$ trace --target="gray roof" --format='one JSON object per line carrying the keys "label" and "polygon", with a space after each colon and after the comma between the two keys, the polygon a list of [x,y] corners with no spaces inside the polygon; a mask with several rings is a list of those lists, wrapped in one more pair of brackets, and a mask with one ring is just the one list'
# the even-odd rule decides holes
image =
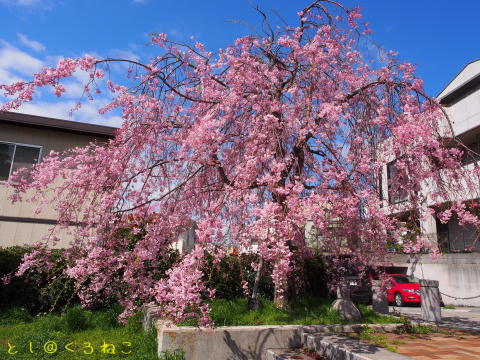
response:
{"label": "gray roof", "polygon": [[114,137],[118,128],[74,121],[64,120],[40,116],[19,113],[11,112],[0,112],[0,123],[7,123],[15,125],[37,128],[44,128],[72,133],[95,136],[97,137],[112,138]]}

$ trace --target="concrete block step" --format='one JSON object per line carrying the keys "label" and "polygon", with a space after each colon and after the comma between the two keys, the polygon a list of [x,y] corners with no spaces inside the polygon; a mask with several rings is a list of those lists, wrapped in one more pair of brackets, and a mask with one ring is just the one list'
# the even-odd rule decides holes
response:
{"label": "concrete block step", "polygon": [[319,354],[330,360],[412,360],[412,358],[404,355],[394,353],[382,348],[377,347],[363,343],[356,339],[352,339],[347,337],[334,335],[316,334],[304,334],[304,347],[308,349],[313,349]]}
{"label": "concrete block step", "polygon": [[301,327],[302,334],[313,333],[331,334],[352,333],[358,333],[362,330],[368,327],[368,328],[373,329],[379,331],[390,332],[395,331],[399,327],[403,325],[399,323],[394,323],[390,324],[359,324],[337,325],[306,325]]}
{"label": "concrete block step", "polygon": [[[266,355],[265,360],[312,360],[313,358],[309,356],[306,355],[298,349],[268,349],[266,353]],[[316,358],[320,360],[320,357]],[[323,358],[321,359],[327,359],[325,358],[321,357]]]}

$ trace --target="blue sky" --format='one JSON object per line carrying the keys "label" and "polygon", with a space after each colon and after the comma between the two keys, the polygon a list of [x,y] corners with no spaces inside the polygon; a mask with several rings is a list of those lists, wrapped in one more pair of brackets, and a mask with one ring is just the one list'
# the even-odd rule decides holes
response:
{"label": "blue sky", "polygon": [[[273,8],[289,23],[295,24],[296,12],[312,2],[301,0],[210,0],[204,1],[176,0],[0,0],[0,20],[2,28],[0,35],[0,83],[5,83],[19,78],[28,80],[28,74],[46,65],[52,65],[61,57],[75,57],[87,53],[102,57],[111,56],[146,59],[152,51],[145,46],[150,32],[166,32],[172,40],[188,40],[192,35],[210,50],[215,51],[231,43],[236,37],[246,34],[249,30],[241,25],[226,20],[240,20],[255,26],[259,25],[259,19],[251,4],[258,5],[267,12]],[[342,0],[347,7],[358,5],[362,7],[365,21],[370,22],[374,40],[386,49],[398,51],[401,59],[418,65],[418,73],[424,80],[427,93],[434,96],[452,79],[465,64],[480,57],[478,17],[480,13],[480,1],[474,0],[415,0],[390,1],[386,0]],[[69,111],[80,97],[82,76],[69,81],[70,95],[60,101],[39,94],[33,103],[23,107],[21,111],[54,117],[69,118]],[[72,116],[74,120],[118,124],[119,118],[113,115],[99,122],[95,104],[87,104]]]}

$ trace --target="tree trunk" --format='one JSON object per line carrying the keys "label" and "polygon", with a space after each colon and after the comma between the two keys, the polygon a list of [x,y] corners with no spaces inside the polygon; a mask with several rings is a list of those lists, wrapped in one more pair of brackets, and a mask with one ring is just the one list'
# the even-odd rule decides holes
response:
{"label": "tree trunk", "polygon": [[291,272],[287,277],[286,281],[283,284],[283,288],[279,288],[281,287],[277,285],[275,285],[274,292],[274,302],[275,306],[279,309],[287,310],[289,307],[289,303],[291,292],[293,288],[292,282],[293,278],[293,277]]}
{"label": "tree trunk", "polygon": [[281,296],[282,292],[275,286],[274,295],[274,303],[277,308],[282,309],[287,309],[288,307],[288,291],[285,290],[287,289],[284,289],[283,294],[283,296]]}
{"label": "tree trunk", "polygon": [[249,310],[255,310],[259,309],[260,305],[259,301],[258,296],[259,283],[261,278],[261,274],[263,266],[263,258],[260,256],[257,269],[256,276],[255,278],[251,296],[248,302],[248,306]]}

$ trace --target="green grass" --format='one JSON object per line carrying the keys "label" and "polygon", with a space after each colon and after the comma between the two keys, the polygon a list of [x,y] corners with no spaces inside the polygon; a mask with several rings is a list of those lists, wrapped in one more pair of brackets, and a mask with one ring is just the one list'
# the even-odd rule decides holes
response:
{"label": "green grass", "polygon": [[[119,325],[116,320],[118,312],[114,309],[108,311],[94,312],[73,307],[62,316],[50,314],[32,318],[26,311],[18,308],[2,312],[0,318],[0,359],[29,360],[49,359],[56,360],[95,359],[158,360],[155,333],[147,334],[142,329],[139,315],[133,317],[124,325]],[[52,354],[46,353],[43,346],[49,341],[57,344],[58,350]],[[115,354],[101,353],[101,347],[105,343],[115,345]],[[12,351],[19,351],[13,355],[8,354],[8,344],[16,346]],[[75,352],[69,352],[64,346],[70,343]],[[180,359],[183,357],[169,357],[165,359]],[[93,353],[89,355],[83,352],[90,352],[93,347]],[[30,354],[30,343],[34,352]],[[106,349],[112,350],[112,346]]]}
{"label": "green grass", "polygon": [[[264,325],[285,325],[292,324],[296,325],[339,324],[347,324],[347,321],[343,321],[337,313],[331,309],[331,301],[320,298],[304,297],[292,303],[289,311],[277,309],[272,301],[262,300],[260,309],[255,311],[249,311],[247,307],[247,299],[243,298],[232,300],[217,299],[210,303],[212,310],[212,317],[215,322],[216,326]],[[360,305],[359,308],[363,318],[362,323],[391,323],[398,322],[397,318],[390,316],[382,316],[369,309],[364,305]],[[196,321],[187,321],[180,324],[180,326],[196,326]]]}
{"label": "green grass", "polygon": [[443,309],[447,309],[454,310],[455,308],[455,306],[451,305],[445,305],[444,304]]}
{"label": "green grass", "polygon": [[397,345],[404,343],[397,339],[389,341],[385,333],[370,329],[362,329],[359,334],[347,334],[350,336],[356,338],[358,337],[361,340],[363,340],[374,346],[386,348],[389,352],[397,352]]}
{"label": "green grass", "polygon": [[417,325],[411,322],[411,320],[405,315],[401,315],[403,316],[400,316],[399,320],[402,325],[394,331],[398,334],[427,334],[432,332],[436,329],[433,326],[429,325],[425,325],[419,324]]}
{"label": "green grass", "polygon": [[[371,345],[382,347],[392,352],[396,352],[398,345],[404,342],[399,338],[389,339],[383,330],[368,328],[363,328],[358,334],[352,333],[346,335],[354,338],[358,338],[367,342]],[[408,334],[411,336],[418,334],[427,334],[437,331],[432,326],[426,325],[415,325],[405,316],[401,316],[399,321],[403,324],[393,332],[399,335]]]}
{"label": "green grass", "polygon": [[[147,334],[143,331],[140,321],[140,314],[132,318],[124,325],[119,325],[116,319],[120,309],[113,308],[103,311],[88,311],[75,306],[62,315],[49,314],[33,317],[24,309],[16,308],[0,311],[0,359],[27,360],[38,360],[47,359],[58,360],[107,359],[142,360],[158,360],[156,338],[154,333]],[[232,301],[217,299],[212,302],[212,316],[217,326],[256,325],[295,324],[335,324],[348,323],[341,320],[337,313],[330,309],[330,301],[317,298],[303,298],[292,303],[289,311],[276,309],[272,301],[262,300],[260,310],[250,312],[247,308],[247,299],[240,298]],[[363,323],[389,323],[398,321],[395,317],[381,316],[361,305],[359,309],[363,317]],[[184,358],[181,351],[165,354],[161,360],[180,360]],[[115,354],[101,353],[101,347],[105,344],[115,344]],[[45,352],[44,345],[54,343],[59,347],[53,354]],[[8,354],[9,344],[16,347],[11,349],[18,352],[12,355]],[[75,352],[70,352],[64,347],[68,344]],[[182,325],[195,325],[195,322],[187,322]],[[93,350],[92,354],[83,353]],[[106,350],[112,350],[110,345]]]}

